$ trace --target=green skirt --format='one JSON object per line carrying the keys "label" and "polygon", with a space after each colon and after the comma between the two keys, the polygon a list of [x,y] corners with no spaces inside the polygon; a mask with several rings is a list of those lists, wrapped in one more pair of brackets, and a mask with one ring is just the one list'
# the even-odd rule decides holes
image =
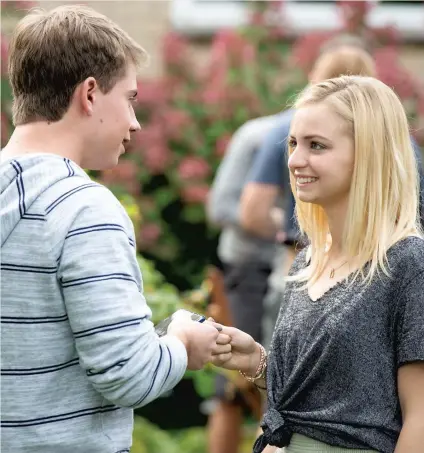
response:
{"label": "green skirt", "polygon": [[322,442],[315,440],[305,436],[294,433],[292,437],[289,446],[283,449],[277,450],[280,453],[379,453],[375,450],[353,449],[347,449],[347,448],[331,446]]}

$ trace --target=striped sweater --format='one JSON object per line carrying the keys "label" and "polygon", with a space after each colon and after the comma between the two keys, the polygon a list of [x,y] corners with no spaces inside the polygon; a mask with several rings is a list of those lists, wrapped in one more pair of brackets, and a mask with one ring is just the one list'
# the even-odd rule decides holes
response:
{"label": "striped sweater", "polygon": [[1,451],[12,453],[107,453],[128,452],[131,445],[133,422],[133,408],[143,406],[175,386],[186,370],[187,357],[184,345],[175,337],[157,338],[150,320],[151,312],[143,296],[142,278],[137,264],[133,226],[124,209],[108,189],[92,181],[84,171],[73,162],[58,156],[39,154],[3,162],[0,166],[1,206]]}

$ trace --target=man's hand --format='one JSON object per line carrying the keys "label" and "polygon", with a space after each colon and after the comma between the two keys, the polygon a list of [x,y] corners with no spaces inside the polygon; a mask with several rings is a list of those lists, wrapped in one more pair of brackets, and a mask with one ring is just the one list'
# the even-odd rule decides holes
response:
{"label": "man's hand", "polygon": [[[179,317],[170,323],[167,331],[167,335],[173,335],[180,339],[186,347],[188,358],[187,368],[190,370],[201,370],[207,363],[212,361],[212,353],[217,350],[217,340],[220,333],[221,326],[217,324],[213,324],[207,321],[203,323],[184,318]],[[221,351],[228,351],[229,347],[226,348]]]}
{"label": "man's hand", "polygon": [[227,352],[221,352],[223,349],[218,347],[213,351],[212,362],[216,366],[230,370],[239,370],[250,376],[254,376],[259,365],[261,353],[259,344],[248,334],[236,328],[223,326],[220,335],[224,342],[226,338],[230,339],[229,345],[231,346],[231,351]]}

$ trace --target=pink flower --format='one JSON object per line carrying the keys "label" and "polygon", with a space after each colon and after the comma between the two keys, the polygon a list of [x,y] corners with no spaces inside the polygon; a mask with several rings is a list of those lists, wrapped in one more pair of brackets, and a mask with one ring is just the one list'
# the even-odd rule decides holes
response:
{"label": "pink flower", "polygon": [[185,203],[190,204],[202,204],[206,203],[208,196],[209,190],[209,186],[205,184],[197,184],[195,185],[191,185],[183,187],[181,191],[181,196]]}
{"label": "pink flower", "polygon": [[199,157],[190,156],[183,159],[178,167],[178,174],[180,179],[184,181],[197,180],[202,180],[209,176],[211,172],[210,166],[203,158]]}
{"label": "pink flower", "polygon": [[223,86],[211,86],[206,88],[202,95],[202,100],[206,105],[213,106],[220,105],[224,102],[227,97],[227,89]]}
{"label": "pink flower", "polygon": [[187,56],[188,43],[183,37],[173,32],[171,32],[165,35],[162,46],[163,57],[165,64],[172,65],[179,65],[183,64]]}
{"label": "pink flower", "polygon": [[1,74],[3,75],[7,75],[8,65],[8,41],[6,37],[2,34],[1,35],[1,44],[0,42],[1,48]]}
{"label": "pink flower", "polygon": [[334,36],[334,32],[313,32],[305,35],[297,40],[292,48],[291,54],[290,56],[291,64],[298,67],[306,72],[309,72],[318,56],[321,47],[326,41]]}
{"label": "pink flower", "polygon": [[109,186],[118,185],[126,189],[130,194],[134,195],[138,195],[140,192],[140,184],[137,177],[138,171],[137,166],[135,162],[129,159],[122,159],[117,166],[111,169],[102,172],[102,181],[105,185]]}
{"label": "pink flower", "polygon": [[183,134],[185,130],[192,122],[191,118],[187,112],[183,110],[173,109],[169,108],[161,113],[163,124],[164,129],[166,132],[168,138],[176,140],[181,139]]}
{"label": "pink flower", "polygon": [[241,57],[243,65],[244,64],[246,64],[251,63],[255,61],[257,55],[255,47],[251,44],[246,44],[246,45],[243,49]]}
{"label": "pink flower", "polygon": [[172,156],[171,152],[167,146],[159,144],[155,144],[147,147],[143,150],[142,155],[143,163],[144,165],[151,175],[156,175],[163,174],[172,161]]}
{"label": "pink flower", "polygon": [[150,147],[154,145],[161,144],[161,145],[165,143],[165,132],[163,126],[160,122],[157,121],[149,123],[147,126],[142,126],[140,130],[135,133],[132,139],[134,141],[134,145],[139,148],[145,148]]}
{"label": "pink flower", "polygon": [[141,246],[146,247],[150,247],[154,245],[158,240],[162,233],[160,226],[155,223],[151,222],[143,224],[137,236],[137,239]]}
{"label": "pink flower", "polygon": [[256,50],[252,44],[238,32],[233,30],[224,30],[219,32],[218,32],[212,44],[210,64],[208,68],[209,72],[216,81],[217,77],[217,72],[220,76],[219,78],[222,83],[222,78],[223,74],[227,75],[228,71],[228,68],[253,61],[256,55]]}
{"label": "pink flower", "polygon": [[137,96],[137,104],[142,107],[147,107],[147,108],[165,104],[168,99],[168,94],[165,85],[163,81],[159,79],[160,80],[139,80],[137,84],[138,95]]}
{"label": "pink flower", "polygon": [[264,15],[262,11],[253,11],[250,15],[249,20],[250,24],[254,26],[261,26],[265,25],[265,20]]}
{"label": "pink flower", "polygon": [[338,3],[338,10],[341,16],[344,23],[345,28],[351,31],[355,31],[361,26],[365,24],[365,20],[366,16],[370,10],[373,6],[370,1],[340,0]]}
{"label": "pink flower", "polygon": [[226,134],[218,139],[216,142],[215,149],[215,155],[220,158],[222,158],[225,154],[227,150],[227,148],[231,139],[231,135],[230,134]]}
{"label": "pink flower", "polygon": [[2,10],[22,11],[26,11],[36,6],[37,6],[37,2],[33,1],[15,0],[5,0],[7,1],[2,0],[1,2],[1,6]]}

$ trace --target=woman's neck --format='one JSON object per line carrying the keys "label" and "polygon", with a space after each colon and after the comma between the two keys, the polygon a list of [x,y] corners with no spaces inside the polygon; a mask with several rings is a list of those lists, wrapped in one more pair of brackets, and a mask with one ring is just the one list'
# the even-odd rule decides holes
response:
{"label": "woman's neck", "polygon": [[329,256],[331,260],[336,260],[344,257],[344,234],[345,222],[347,206],[339,205],[329,208],[325,209],[328,221],[329,229],[331,237],[331,247],[329,252]]}

